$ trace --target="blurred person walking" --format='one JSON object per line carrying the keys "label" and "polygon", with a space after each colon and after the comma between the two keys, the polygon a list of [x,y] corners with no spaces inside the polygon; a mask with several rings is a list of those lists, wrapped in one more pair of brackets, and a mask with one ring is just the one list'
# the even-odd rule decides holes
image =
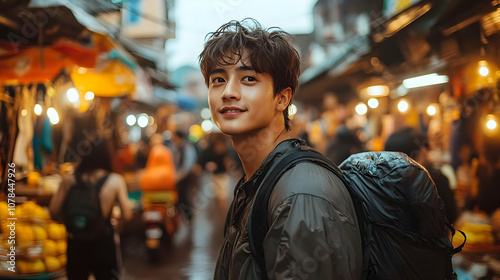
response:
{"label": "blurred person walking", "polygon": [[[121,275],[121,257],[119,251],[119,237],[115,232],[111,223],[113,205],[117,203],[121,210],[121,217],[125,220],[131,220],[132,212],[128,199],[127,188],[124,178],[120,175],[112,172],[111,154],[106,139],[95,137],[85,140],[85,144],[76,167],[74,176],[69,174],[64,177],[56,194],[52,197],[49,207],[51,216],[56,220],[63,220],[68,230],[67,251],[67,276],[69,280],[80,279],[88,279],[91,273],[99,280],[120,279]],[[80,215],[69,215],[79,211],[87,212]],[[96,213],[88,213],[91,208]],[[90,194],[84,197],[80,194]]]}
{"label": "blurred person walking", "polygon": [[[479,159],[475,161],[473,161],[472,170],[471,190],[468,199],[467,208],[472,209],[478,208],[476,209],[483,212],[490,217],[496,210],[500,210],[500,138],[498,134],[494,136],[483,136]],[[500,223],[497,222],[497,227],[500,227]]]}
{"label": "blurred person walking", "polygon": [[351,155],[361,152],[365,150],[364,145],[357,135],[356,132],[350,129],[345,125],[341,125],[336,132],[334,138],[330,140],[325,155],[335,164],[339,165]]}
{"label": "blurred person walking", "polygon": [[196,164],[198,158],[196,149],[193,144],[190,143],[187,138],[187,134],[177,129],[173,134],[169,144],[173,154],[176,172],[176,186],[178,194],[178,208],[183,217],[185,218],[188,223],[192,220],[193,212],[193,204],[194,194],[199,183],[198,176],[195,171]]}
{"label": "blurred person walking", "polygon": [[227,172],[231,172],[230,168],[235,166],[230,166],[236,164],[233,159],[231,153],[230,147],[226,140],[226,136],[219,133],[211,133],[207,138],[207,145],[201,149],[200,154],[198,161],[199,165],[206,171],[213,174],[222,174]]}
{"label": "blurred person walking", "polygon": [[[362,258],[361,239],[355,209],[347,189],[339,178],[325,168],[309,162],[300,163],[286,172],[278,181],[269,201],[268,214],[268,231],[263,243],[256,245],[264,248],[264,256],[254,256],[250,250],[248,231],[249,216],[259,183],[268,168],[285,153],[298,147],[302,142],[289,136],[290,127],[288,113],[288,108],[297,85],[300,72],[300,57],[288,41],[288,34],[278,29],[263,29],[256,20],[247,19],[240,22],[232,21],[222,26],[216,31],[211,33],[200,56],[200,65],[209,93],[208,99],[213,120],[223,134],[229,136],[242,163],[244,175],[236,186],[234,200],[227,216],[225,228],[225,240],[218,257],[214,279],[357,279],[361,278]],[[308,259],[314,262],[314,270],[304,266]]]}

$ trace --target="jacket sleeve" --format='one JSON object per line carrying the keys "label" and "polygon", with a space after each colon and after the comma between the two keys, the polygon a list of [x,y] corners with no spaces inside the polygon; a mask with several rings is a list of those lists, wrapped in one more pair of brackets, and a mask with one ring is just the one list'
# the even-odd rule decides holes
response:
{"label": "jacket sleeve", "polygon": [[264,247],[268,279],[359,279],[362,262],[361,242],[354,210],[349,194],[338,178],[322,169],[311,164],[301,164],[285,174],[278,183],[271,197],[269,213],[270,229],[264,241]]}

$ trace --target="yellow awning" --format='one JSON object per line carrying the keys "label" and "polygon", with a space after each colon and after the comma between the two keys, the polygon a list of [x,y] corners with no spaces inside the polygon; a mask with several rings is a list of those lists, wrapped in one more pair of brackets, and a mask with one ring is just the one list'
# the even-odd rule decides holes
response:
{"label": "yellow awning", "polygon": [[82,68],[84,67],[75,68],[71,74],[71,77],[75,86],[80,93],[84,94],[89,91],[93,92],[95,96],[106,97],[114,97],[133,94],[135,91],[135,72],[117,60],[113,60],[101,69],[95,68]]}

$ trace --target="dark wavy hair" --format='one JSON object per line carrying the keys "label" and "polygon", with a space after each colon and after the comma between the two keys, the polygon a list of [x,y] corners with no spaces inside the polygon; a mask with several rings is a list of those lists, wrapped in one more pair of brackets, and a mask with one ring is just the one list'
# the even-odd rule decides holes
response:
{"label": "dark wavy hair", "polygon": [[111,172],[113,171],[112,166],[112,157],[111,152],[108,141],[100,135],[94,135],[94,137],[89,137],[82,142],[78,151],[80,158],[75,169],[75,175],[78,176],[89,173],[95,170],[102,169]]}
{"label": "dark wavy hair", "polygon": [[[241,21],[233,20],[221,26],[214,32],[209,33],[203,50],[199,57],[201,71],[204,77],[207,88],[209,85],[209,77],[212,70],[218,66],[227,66],[234,65],[242,59],[243,51],[247,51],[250,63],[257,73],[266,73],[270,74],[273,80],[273,84],[274,96],[288,87],[290,87],[293,95],[298,85],[298,80],[300,73],[300,58],[296,49],[292,46],[288,40],[290,36],[288,33],[276,27],[272,27],[267,29],[263,29],[259,22],[251,18],[247,18]],[[289,107],[283,111],[285,122],[285,129],[290,130],[288,111]]]}

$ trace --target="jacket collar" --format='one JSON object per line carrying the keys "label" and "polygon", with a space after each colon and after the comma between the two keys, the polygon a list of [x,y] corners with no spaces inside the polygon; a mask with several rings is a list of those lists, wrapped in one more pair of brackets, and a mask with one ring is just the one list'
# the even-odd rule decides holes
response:
{"label": "jacket collar", "polygon": [[291,138],[293,139],[288,139],[281,142],[275,147],[273,151],[267,155],[261,165],[255,172],[248,181],[245,182],[246,178],[244,174],[237,185],[242,187],[247,195],[254,195],[257,189],[256,182],[259,177],[263,172],[263,171],[271,166],[277,158],[278,158],[283,154],[291,149],[296,148],[302,145],[306,145],[305,140],[300,139]]}

